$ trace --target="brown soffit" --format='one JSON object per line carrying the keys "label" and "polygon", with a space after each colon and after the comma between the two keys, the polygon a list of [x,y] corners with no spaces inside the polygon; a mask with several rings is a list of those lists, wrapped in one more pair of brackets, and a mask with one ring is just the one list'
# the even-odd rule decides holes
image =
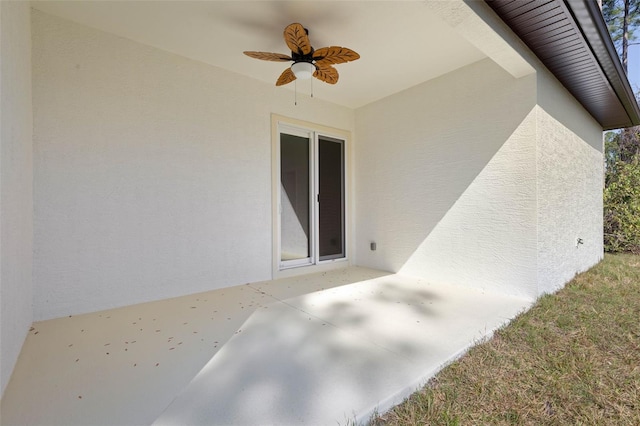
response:
{"label": "brown soffit", "polygon": [[640,124],[640,109],[617,54],[596,0],[484,0],[518,36],[599,123],[606,130],[628,127]]}

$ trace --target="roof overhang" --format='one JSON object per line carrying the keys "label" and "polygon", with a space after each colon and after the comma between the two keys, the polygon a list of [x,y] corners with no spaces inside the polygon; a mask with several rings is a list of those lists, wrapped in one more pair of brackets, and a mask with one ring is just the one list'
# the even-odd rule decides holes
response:
{"label": "roof overhang", "polygon": [[599,123],[606,130],[640,125],[640,108],[619,59],[598,5],[595,0],[484,0]]}

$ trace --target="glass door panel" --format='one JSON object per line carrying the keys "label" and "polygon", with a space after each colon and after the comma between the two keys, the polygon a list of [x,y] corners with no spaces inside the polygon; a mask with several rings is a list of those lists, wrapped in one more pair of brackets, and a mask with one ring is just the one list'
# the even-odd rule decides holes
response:
{"label": "glass door panel", "polygon": [[312,256],[311,249],[311,234],[310,183],[310,141],[308,137],[299,136],[281,133],[280,138],[280,161],[281,165],[280,188],[281,218],[281,262],[286,262],[291,265],[309,263]]}
{"label": "glass door panel", "polygon": [[344,193],[344,145],[343,141],[330,138],[321,135],[318,139],[318,199],[319,203],[318,210],[319,217],[318,222],[319,230],[318,234],[319,254],[320,261],[345,257],[344,230],[344,206],[345,202]]}

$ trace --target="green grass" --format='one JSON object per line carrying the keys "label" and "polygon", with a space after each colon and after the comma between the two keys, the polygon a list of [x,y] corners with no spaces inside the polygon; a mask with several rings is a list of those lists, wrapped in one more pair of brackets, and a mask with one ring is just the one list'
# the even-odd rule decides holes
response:
{"label": "green grass", "polygon": [[387,413],[374,417],[370,422],[372,426],[387,425],[640,425],[640,255],[606,255],[604,260],[587,272],[579,275],[557,294],[544,296],[528,311],[497,332],[491,340],[473,348],[461,359],[445,368],[421,390]]}

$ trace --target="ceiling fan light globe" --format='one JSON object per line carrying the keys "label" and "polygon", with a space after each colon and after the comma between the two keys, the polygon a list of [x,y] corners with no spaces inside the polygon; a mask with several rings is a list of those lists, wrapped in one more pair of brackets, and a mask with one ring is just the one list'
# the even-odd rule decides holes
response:
{"label": "ceiling fan light globe", "polygon": [[316,69],[312,63],[308,62],[295,62],[291,67],[292,72],[293,72],[297,79],[307,79],[311,78]]}

